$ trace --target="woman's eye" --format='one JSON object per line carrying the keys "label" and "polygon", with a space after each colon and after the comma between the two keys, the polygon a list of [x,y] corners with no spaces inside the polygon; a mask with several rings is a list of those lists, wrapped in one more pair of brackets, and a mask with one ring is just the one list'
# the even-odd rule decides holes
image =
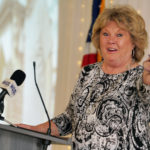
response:
{"label": "woman's eye", "polygon": [[108,33],[104,32],[103,34],[104,36],[108,36]]}
{"label": "woman's eye", "polygon": [[122,37],[124,35],[120,33],[116,35],[118,36],[116,37]]}

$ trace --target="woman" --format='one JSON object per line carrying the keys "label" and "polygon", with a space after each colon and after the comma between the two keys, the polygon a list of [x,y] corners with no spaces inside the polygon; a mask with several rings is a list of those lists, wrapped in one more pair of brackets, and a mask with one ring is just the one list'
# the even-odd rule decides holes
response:
{"label": "woman", "polygon": [[[65,112],[51,120],[52,126],[52,135],[64,135],[72,133],[73,146],[75,150],[126,150],[130,150],[141,149],[146,150],[150,149],[148,129],[150,94],[150,57],[144,62],[143,66],[139,65],[140,60],[144,57],[144,49],[147,47],[147,33],[145,29],[145,24],[143,18],[132,8],[128,6],[121,6],[117,7],[106,9],[99,15],[94,25],[92,39],[94,46],[100,50],[103,60],[102,62],[90,65],[83,68],[80,74],[79,78],[71,96],[71,98],[67,108],[66,108]],[[48,122],[35,126],[21,125],[19,126],[46,133],[48,126]]]}

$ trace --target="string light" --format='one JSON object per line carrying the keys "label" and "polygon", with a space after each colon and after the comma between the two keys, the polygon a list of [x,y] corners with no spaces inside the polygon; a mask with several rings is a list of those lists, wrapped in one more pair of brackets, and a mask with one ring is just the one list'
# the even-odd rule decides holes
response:
{"label": "string light", "polygon": [[82,18],[79,20],[83,23],[85,20],[86,19]]}
{"label": "string light", "polygon": [[80,67],[81,65],[81,60],[78,60],[77,63]]}
{"label": "string light", "polygon": [[80,32],[80,37],[83,37],[84,33],[82,32]]}
{"label": "string light", "polygon": [[114,0],[110,0],[110,4],[112,8],[114,1]]}
{"label": "string light", "polygon": [[71,150],[71,146],[68,146],[67,149],[70,150]]}
{"label": "string light", "polygon": [[136,13],[141,14],[141,11],[139,10],[136,11],[138,12]]}
{"label": "string light", "polygon": [[81,4],[81,8],[85,8],[85,4]]}
{"label": "string light", "polygon": [[[82,15],[84,14],[85,10],[84,10],[86,6],[86,1],[84,0],[82,0],[81,5],[81,10],[82,14],[81,12],[80,22],[80,26],[83,27],[84,27],[85,19]],[[80,41],[81,41],[79,44],[78,48],[78,52],[81,52],[79,53],[83,52],[83,48],[84,50],[82,43],[80,43],[83,41],[84,33],[82,30],[82,27],[81,30],[78,35],[79,35]],[[77,60],[77,64],[80,68],[81,67],[81,63],[82,63],[81,59],[79,60]]]}
{"label": "string light", "polygon": [[83,47],[81,46],[79,46],[78,49],[79,51],[83,51]]}

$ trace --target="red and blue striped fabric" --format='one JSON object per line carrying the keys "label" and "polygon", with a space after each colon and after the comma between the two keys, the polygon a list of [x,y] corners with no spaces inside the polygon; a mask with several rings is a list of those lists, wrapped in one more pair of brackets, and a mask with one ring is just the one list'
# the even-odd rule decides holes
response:
{"label": "red and blue striped fabric", "polygon": [[84,54],[85,53],[82,60],[82,67],[87,65],[90,64],[94,63],[98,61],[101,61],[101,57],[100,55],[92,44],[91,40],[92,30],[94,23],[99,13],[104,9],[105,1],[103,0],[93,0],[92,9],[92,16],[90,28],[88,32],[85,46],[85,50]]}

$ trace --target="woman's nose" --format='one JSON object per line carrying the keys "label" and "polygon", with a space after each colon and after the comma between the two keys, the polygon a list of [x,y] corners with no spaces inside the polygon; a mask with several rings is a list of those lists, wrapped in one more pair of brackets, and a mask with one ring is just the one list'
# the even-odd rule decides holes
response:
{"label": "woman's nose", "polygon": [[116,42],[116,38],[113,36],[109,36],[108,41],[110,44],[115,44]]}

